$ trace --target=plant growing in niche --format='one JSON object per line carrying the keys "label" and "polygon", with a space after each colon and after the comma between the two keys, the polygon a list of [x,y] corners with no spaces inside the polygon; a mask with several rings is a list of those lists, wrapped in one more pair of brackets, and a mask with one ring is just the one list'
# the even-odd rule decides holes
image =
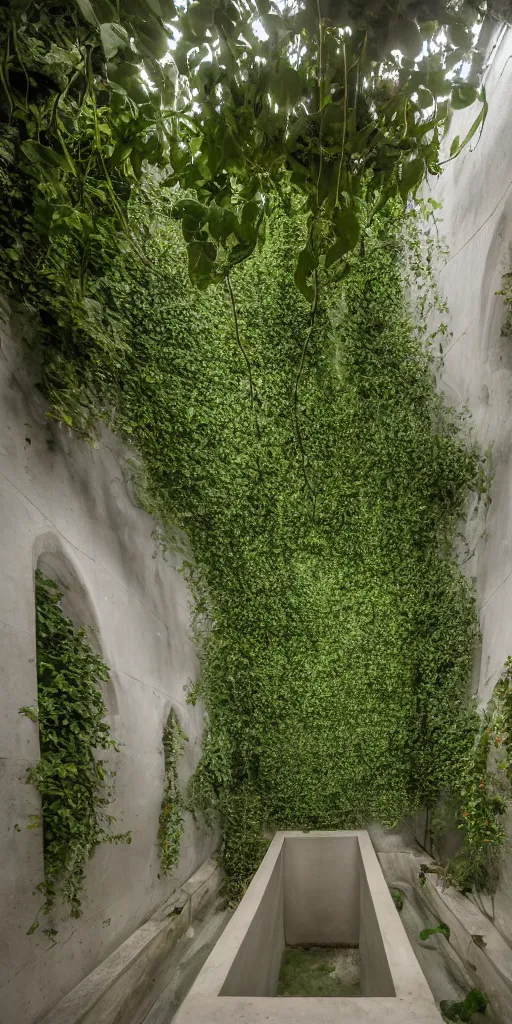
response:
{"label": "plant growing in niche", "polygon": [[177,770],[177,761],[187,741],[187,737],[181,728],[172,708],[167,718],[163,733],[163,743],[165,770],[164,785],[164,793],[159,820],[158,839],[158,844],[163,873],[168,874],[179,860],[180,843],[184,828],[183,814],[184,806],[180,791]]}
{"label": "plant growing in niche", "polygon": [[[70,907],[71,917],[81,916],[81,894],[84,888],[86,865],[95,848],[102,843],[132,842],[129,833],[112,834],[110,827],[116,820],[104,810],[113,798],[113,772],[108,770],[103,759],[96,757],[97,750],[119,749],[111,735],[100,685],[109,681],[109,669],[88,643],[85,627],[75,630],[72,621],[62,613],[60,602],[63,595],[57,583],[36,570],[36,624],[38,699],[37,706],[23,707],[19,711],[38,723],[41,755],[38,765],[28,770],[26,781],[36,786],[41,796],[41,814],[32,818],[29,828],[43,827],[44,845],[44,879],[35,887],[44,896],[44,902],[28,933],[33,933],[40,925],[39,914],[50,914],[58,896]],[[44,932],[53,938],[56,929],[48,928]]]}
{"label": "plant growing in niche", "polygon": [[467,1022],[471,1021],[473,1014],[485,1012],[488,1002],[488,998],[485,992],[481,991],[480,989],[474,988],[468,994],[462,1002],[451,1002],[447,1000],[441,1000],[440,1007],[444,1020],[456,1022]]}

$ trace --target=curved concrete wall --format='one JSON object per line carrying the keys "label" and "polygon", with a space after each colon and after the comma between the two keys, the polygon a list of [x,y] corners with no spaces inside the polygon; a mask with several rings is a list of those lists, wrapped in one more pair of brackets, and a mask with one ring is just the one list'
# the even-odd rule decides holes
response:
{"label": "curved concrete wall", "polygon": [[[184,779],[192,772],[200,754],[202,712],[185,704],[187,682],[196,678],[198,667],[189,629],[189,594],[182,576],[156,550],[152,533],[155,523],[130,499],[125,450],[107,431],[96,448],[76,440],[68,431],[45,420],[46,407],[25,366],[22,347],[4,332],[0,340],[0,615],[2,698],[0,724],[1,908],[0,945],[0,1020],[6,1024],[30,1024],[44,1015],[138,927],[210,854],[214,837],[202,834],[188,818],[178,867],[169,879],[161,879],[156,840],[164,771],[162,729],[171,705],[189,738],[180,766]],[[37,565],[68,583],[64,609],[75,621],[86,621],[92,641],[111,669],[111,685],[104,689],[113,735],[122,747],[116,756],[116,799],[111,812],[117,817],[119,830],[132,830],[132,845],[98,847],[89,865],[82,918],[72,921],[66,913],[57,913],[50,923],[58,929],[58,945],[52,948],[45,937],[25,935],[42,900],[33,890],[44,874],[41,831],[25,829],[29,814],[38,812],[39,794],[24,781],[27,767],[38,760],[38,728],[17,710],[36,701],[34,570]]]}
{"label": "curved concrete wall", "polygon": [[[476,134],[469,147],[453,162],[446,164],[442,175],[425,193],[443,203],[439,230],[450,251],[439,277],[440,289],[449,306],[449,326],[453,336],[447,341],[439,383],[451,405],[470,407],[472,434],[484,451],[492,444],[494,474],[491,505],[469,508],[466,530],[468,548],[464,570],[476,580],[482,631],[482,647],[475,669],[475,687],[482,705],[489,700],[507,657],[512,654],[512,338],[501,337],[505,310],[503,298],[496,294],[502,286],[502,275],[512,270],[512,28],[497,26],[485,83],[490,110],[480,139]],[[512,854],[506,855],[500,888],[494,905],[488,907],[502,933],[512,941]],[[445,146],[446,157],[453,136],[465,137],[475,115],[475,107],[455,114]]]}

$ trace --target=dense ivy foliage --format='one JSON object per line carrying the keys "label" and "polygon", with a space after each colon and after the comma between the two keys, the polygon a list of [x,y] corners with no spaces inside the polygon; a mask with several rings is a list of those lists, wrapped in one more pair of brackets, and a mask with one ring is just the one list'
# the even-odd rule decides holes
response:
{"label": "dense ivy foliage", "polygon": [[457,853],[440,872],[449,884],[454,884],[462,893],[473,890],[491,894],[495,891],[499,877],[500,855],[507,838],[503,818],[509,802],[512,777],[512,659],[509,658],[493,693],[492,699],[482,713],[473,746],[462,760],[458,785],[457,823],[462,835],[462,845]]}
{"label": "dense ivy foliage", "polygon": [[[104,290],[117,315],[101,345],[75,328],[71,344],[43,348],[46,387],[58,415],[85,429],[92,415],[103,414],[144,459],[144,503],[163,523],[180,525],[189,537],[196,562],[189,569],[198,600],[203,669],[200,691],[209,714],[204,756],[192,785],[195,806],[216,807],[224,821],[223,856],[232,895],[236,895],[260,859],[267,827],[322,828],[354,827],[375,817],[390,823],[449,789],[457,791],[462,762],[472,748],[478,722],[465,703],[476,624],[473,598],[454,559],[451,546],[469,487],[478,487],[481,468],[477,454],[465,446],[458,422],[436,392],[430,360],[403,298],[404,270],[397,218],[391,215],[368,232],[364,252],[352,259],[343,283],[328,290],[322,276],[315,320],[293,286],[295,254],[307,229],[300,216],[275,215],[270,238],[260,252],[231,275],[239,337],[238,346],[230,296],[220,285],[201,293],[188,286],[184,247],[168,218],[156,219],[138,208],[145,260],[121,252],[106,272],[94,299],[100,308]],[[301,426],[299,443],[293,413],[300,357],[304,362],[296,407]]]}
{"label": "dense ivy foliage", "polygon": [[180,844],[184,828],[183,809],[183,802],[180,791],[177,769],[177,761],[187,739],[179,725],[175,713],[171,710],[167,718],[163,733],[164,766],[165,770],[164,781],[164,794],[159,819],[158,844],[163,873],[168,874],[179,860]]}
{"label": "dense ivy foliage", "polygon": [[[84,888],[87,863],[97,845],[106,842],[131,842],[129,834],[113,834],[109,828],[116,820],[104,810],[113,798],[113,773],[97,755],[100,750],[118,749],[111,737],[100,687],[110,680],[107,666],[88,644],[85,627],[75,630],[71,621],[63,615],[60,605],[62,594],[59,585],[36,570],[36,616],[38,699],[36,707],[25,707],[20,710],[38,724],[41,756],[38,765],[28,770],[27,781],[35,785],[41,795],[41,815],[33,818],[30,827],[42,827],[44,844],[44,880],[36,886],[44,897],[44,903],[28,934],[39,928],[39,913],[51,913],[58,896],[69,905],[72,918],[81,916],[81,894]],[[44,932],[52,938],[57,930],[48,927]]]}

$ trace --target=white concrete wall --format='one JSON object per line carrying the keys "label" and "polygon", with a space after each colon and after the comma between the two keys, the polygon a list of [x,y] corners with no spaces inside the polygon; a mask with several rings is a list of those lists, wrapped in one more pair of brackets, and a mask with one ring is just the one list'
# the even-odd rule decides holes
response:
{"label": "white concrete wall", "polygon": [[342,843],[336,835],[319,840],[314,834],[295,840],[287,838],[284,844],[284,894],[286,943],[291,946],[304,944],[357,946],[359,942],[360,920],[360,857],[358,835],[345,836]]}
{"label": "white concrete wall", "polygon": [[249,908],[251,916],[250,925],[246,930],[235,931],[235,939],[231,936],[231,941],[237,943],[237,936],[241,935],[241,940],[236,949],[236,953],[219,993],[222,996],[250,995],[258,997],[275,995],[277,988],[285,942],[283,877],[285,870],[282,848],[277,858],[273,860],[261,897],[256,904]]}
{"label": "white concrete wall", "polygon": [[[474,669],[479,701],[488,702],[512,647],[512,339],[500,336],[505,313],[503,299],[495,293],[502,287],[502,275],[512,270],[512,28],[498,29],[492,62],[484,78],[490,109],[480,140],[476,134],[469,148],[445,167],[442,175],[426,193],[442,203],[440,233],[447,241],[450,256],[439,277],[440,290],[448,302],[450,331],[440,382],[450,404],[460,407],[467,405],[472,413],[472,432],[484,451],[492,443],[495,474],[490,509],[469,509],[466,531],[470,556],[464,570],[476,580],[482,632],[481,660]],[[495,908],[495,922],[505,935],[512,940],[512,856],[507,856]],[[463,138],[472,123],[477,107],[455,113],[445,148],[447,156],[450,143],[455,134]]]}
{"label": "white concrete wall", "polygon": [[[126,455],[118,441],[106,432],[97,448],[77,441],[66,429],[47,423],[45,402],[34,387],[23,361],[23,348],[3,332],[0,351],[0,619],[2,694],[0,725],[0,865],[0,1019],[3,1024],[31,1024],[51,1008],[136,929],[211,852],[214,837],[202,834],[188,817],[179,864],[171,878],[161,879],[156,839],[164,770],[161,730],[172,705],[189,739],[180,767],[183,777],[189,776],[201,753],[202,709],[186,706],[185,686],[197,677],[198,665],[190,637],[189,596],[183,577],[156,550],[152,535],[155,522],[132,502],[126,479]],[[113,736],[122,746],[115,758],[117,795],[112,810],[120,830],[132,830],[132,845],[98,847],[89,865],[81,919],[72,921],[65,912],[42,922],[58,928],[58,944],[53,949],[43,935],[25,936],[42,900],[32,889],[44,877],[41,830],[26,831],[28,815],[39,810],[38,792],[24,781],[27,767],[38,760],[38,729],[17,709],[36,700],[34,569],[41,555],[47,568],[54,566],[71,582],[70,609],[98,630],[97,639],[113,681],[106,695]]]}

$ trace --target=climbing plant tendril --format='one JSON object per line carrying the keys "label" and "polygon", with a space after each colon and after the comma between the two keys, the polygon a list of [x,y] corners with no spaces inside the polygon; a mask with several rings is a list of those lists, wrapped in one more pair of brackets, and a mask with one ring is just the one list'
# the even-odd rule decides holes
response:
{"label": "climbing plant tendril", "polygon": [[[58,896],[69,906],[72,918],[81,916],[81,894],[84,889],[87,863],[95,848],[102,843],[132,842],[129,833],[113,834],[109,828],[116,820],[105,811],[113,796],[114,774],[97,755],[98,750],[118,749],[111,737],[100,685],[109,681],[108,668],[88,644],[85,627],[75,630],[71,621],[63,615],[59,604],[63,595],[57,584],[37,570],[36,575],[36,596],[38,701],[36,707],[24,707],[19,711],[38,723],[41,755],[38,765],[28,770],[27,779],[41,793],[41,816],[33,816],[30,828],[42,827],[44,844],[44,880],[36,886],[44,898],[44,902],[28,934],[40,927],[39,914],[50,915]],[[51,939],[58,933],[54,928],[43,930]]]}

